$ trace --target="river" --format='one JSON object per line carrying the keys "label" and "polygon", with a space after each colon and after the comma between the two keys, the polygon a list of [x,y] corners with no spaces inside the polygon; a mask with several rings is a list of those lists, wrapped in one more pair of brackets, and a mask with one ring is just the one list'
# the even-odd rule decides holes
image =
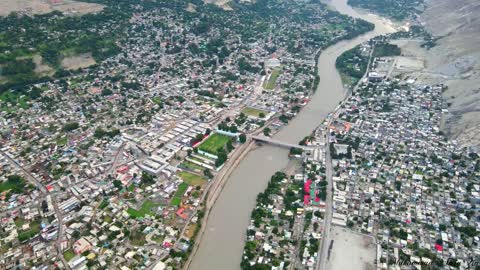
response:
{"label": "river", "polygon": [[[250,214],[255,205],[257,194],[265,189],[270,177],[276,172],[286,167],[288,163],[287,150],[271,146],[263,146],[248,153],[228,179],[224,188],[210,213],[205,233],[201,239],[199,248],[193,259],[189,269],[194,270],[231,270],[240,269],[240,265],[245,239],[246,230],[250,220]],[[291,122],[276,134],[273,138],[291,143],[297,143],[312,132],[323,120],[329,112],[333,111],[346,94],[339,75],[335,68],[336,58],[345,51],[375,36],[395,32],[389,21],[375,15],[358,12],[346,4],[347,0],[331,0],[325,3],[339,12],[350,16],[363,19],[375,24],[375,30],[351,40],[343,41],[329,47],[321,53],[318,60],[320,81],[318,88],[310,101]]]}

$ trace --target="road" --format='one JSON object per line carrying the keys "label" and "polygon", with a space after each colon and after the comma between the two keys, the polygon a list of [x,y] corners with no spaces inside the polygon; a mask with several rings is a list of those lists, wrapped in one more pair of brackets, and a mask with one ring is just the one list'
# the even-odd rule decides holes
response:
{"label": "road", "polygon": [[[56,196],[52,194],[52,202],[54,209],[55,215],[58,221],[58,226],[57,239],[55,243],[55,248],[57,252],[57,258],[61,260],[63,264],[66,269],[70,269],[69,265],[63,256],[62,247],[61,249],[61,244],[63,237],[63,216],[58,206],[58,202]],[[26,179],[28,181],[34,185],[44,196],[47,194],[47,190],[45,186],[29,171],[25,168],[18,162],[11,157],[4,151],[0,150],[0,154],[4,156],[10,163],[12,165],[22,172]]]}
{"label": "road", "polygon": [[326,205],[324,219],[323,232],[323,236],[321,242],[319,254],[319,258],[317,262],[316,270],[325,269],[327,260],[328,246],[330,242],[331,238],[330,234],[332,215],[332,200],[333,196],[332,193],[333,179],[332,181],[333,171],[332,160],[330,155],[329,134],[327,131],[326,136],[327,136],[326,145],[326,179],[328,183],[327,188]]}

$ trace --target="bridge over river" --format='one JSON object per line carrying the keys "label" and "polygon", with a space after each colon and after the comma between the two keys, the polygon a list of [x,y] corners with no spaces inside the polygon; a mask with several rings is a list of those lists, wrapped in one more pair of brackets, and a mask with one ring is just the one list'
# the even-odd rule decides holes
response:
{"label": "bridge over river", "polygon": [[288,148],[298,148],[304,150],[312,150],[315,148],[312,146],[307,146],[295,144],[293,144],[277,140],[268,137],[262,136],[251,136],[252,139],[256,141],[278,146]]}

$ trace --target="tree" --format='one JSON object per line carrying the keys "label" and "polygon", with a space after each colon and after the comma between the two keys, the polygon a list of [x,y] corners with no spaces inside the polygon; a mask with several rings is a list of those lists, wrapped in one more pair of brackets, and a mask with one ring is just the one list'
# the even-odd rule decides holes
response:
{"label": "tree", "polygon": [[203,172],[205,176],[211,179],[212,177],[213,179],[213,174],[211,172],[207,167]]}
{"label": "tree", "polygon": [[64,131],[67,132],[72,131],[78,128],[79,127],[79,123],[77,122],[70,122],[66,124],[65,124],[63,128]]}
{"label": "tree", "polygon": [[79,239],[81,235],[79,231],[77,230],[76,230],[72,233],[72,237],[75,239]]}
{"label": "tree", "polygon": [[228,152],[231,152],[234,148],[234,147],[231,140],[229,140],[228,142],[227,140],[226,147]]}
{"label": "tree", "polygon": [[123,186],[122,182],[118,180],[114,180],[113,183],[113,184],[119,191]]}
{"label": "tree", "polygon": [[141,180],[142,184],[150,185],[154,183],[155,183],[154,176],[145,172],[142,172]]}
{"label": "tree", "polygon": [[270,136],[270,132],[271,132],[270,128],[266,127],[268,128],[266,128],[263,130],[263,134],[266,136]]}
{"label": "tree", "polygon": [[245,134],[243,133],[239,135],[239,139],[240,143],[245,143],[247,138]]}

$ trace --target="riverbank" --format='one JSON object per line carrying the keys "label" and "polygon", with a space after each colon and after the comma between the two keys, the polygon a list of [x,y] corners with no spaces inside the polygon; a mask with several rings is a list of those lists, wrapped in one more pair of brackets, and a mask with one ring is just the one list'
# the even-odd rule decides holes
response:
{"label": "riverbank", "polygon": [[210,214],[211,209],[214,205],[225,185],[228,178],[231,174],[237,167],[241,160],[255,147],[255,142],[252,140],[250,140],[240,147],[243,147],[234,152],[234,156],[217,176],[212,185],[209,189],[205,199],[205,214],[201,224],[201,227],[196,238],[195,244],[189,257],[183,268],[184,269],[189,269],[192,259],[196,254],[198,250],[200,244],[205,233],[206,225],[208,221]]}
{"label": "riverbank", "polygon": [[[198,246],[195,250],[194,255],[185,268],[194,269],[239,269],[241,257],[244,244],[245,234],[250,218],[250,213],[255,204],[255,199],[258,193],[264,190],[273,172],[280,171],[288,165],[287,150],[269,146],[263,146],[248,153],[231,174],[208,214],[208,218],[204,222],[204,228]],[[386,21],[374,16],[360,15],[353,13],[354,17],[366,16],[367,20],[375,24],[375,30],[351,40],[345,40],[329,47],[321,53],[318,62],[318,74],[321,79],[311,100],[289,124],[281,129],[273,138],[290,143],[297,143],[312,132],[317,125],[345,98],[346,92],[341,82],[340,77],[334,66],[336,58],[345,51],[375,36],[394,31]],[[346,15],[351,15],[341,11],[353,12],[345,8],[347,0],[339,0],[328,4]]]}

